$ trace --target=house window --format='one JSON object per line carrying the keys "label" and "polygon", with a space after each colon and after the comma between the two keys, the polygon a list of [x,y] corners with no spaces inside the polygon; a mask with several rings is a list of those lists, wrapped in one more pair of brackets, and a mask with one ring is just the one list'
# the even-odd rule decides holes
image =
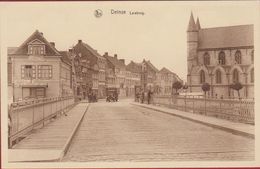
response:
{"label": "house window", "polygon": [[254,63],[254,50],[252,50],[251,55],[251,62]]}
{"label": "house window", "polygon": [[235,61],[237,64],[241,64],[241,53],[238,49],[238,51],[236,51],[235,56]]}
{"label": "house window", "polygon": [[52,77],[52,66],[50,65],[38,65],[38,78],[41,79],[51,79]]}
{"label": "house window", "polygon": [[28,54],[35,55],[44,55],[45,53],[45,46],[43,45],[29,45],[28,48]]}
{"label": "house window", "polygon": [[239,82],[239,73],[237,69],[236,68],[233,72],[233,81],[234,83]]}
{"label": "house window", "polygon": [[222,71],[218,70],[216,72],[216,82],[217,84],[221,84],[222,80],[221,82],[222,79],[221,78],[221,72]]}
{"label": "house window", "polygon": [[30,88],[30,97],[34,98],[45,97],[45,88],[41,87],[37,87],[39,88]]}
{"label": "house window", "polygon": [[21,70],[21,75],[22,79],[35,79],[36,77],[36,66],[34,65],[22,65]]}
{"label": "house window", "polygon": [[203,58],[204,60],[204,65],[210,65],[210,57],[208,53],[205,53]]}
{"label": "house window", "polygon": [[205,83],[205,73],[202,69],[200,72],[200,83],[202,83],[200,84]]}
{"label": "house window", "polygon": [[254,69],[255,68],[251,69],[250,73],[250,77],[251,83],[254,83]]}
{"label": "house window", "polygon": [[224,65],[225,65],[225,54],[222,50],[219,54],[218,58],[219,64]]}

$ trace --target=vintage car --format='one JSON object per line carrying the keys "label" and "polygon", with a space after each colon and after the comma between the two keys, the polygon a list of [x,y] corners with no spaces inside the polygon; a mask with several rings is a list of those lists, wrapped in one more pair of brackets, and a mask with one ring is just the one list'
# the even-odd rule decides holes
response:
{"label": "vintage car", "polygon": [[107,102],[117,102],[118,100],[118,95],[119,93],[117,88],[107,88],[106,91],[107,98],[106,99]]}

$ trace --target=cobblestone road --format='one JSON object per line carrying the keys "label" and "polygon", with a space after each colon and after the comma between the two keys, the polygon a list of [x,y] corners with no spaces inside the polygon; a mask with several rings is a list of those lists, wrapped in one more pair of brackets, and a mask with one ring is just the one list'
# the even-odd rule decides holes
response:
{"label": "cobblestone road", "polygon": [[63,161],[85,161],[83,162],[92,161],[162,161],[199,160],[254,160],[254,140],[235,135],[219,130],[183,119],[143,108],[132,106],[127,101],[115,103],[108,103],[102,102],[92,104],[86,114],[78,131],[75,136],[69,149]]}

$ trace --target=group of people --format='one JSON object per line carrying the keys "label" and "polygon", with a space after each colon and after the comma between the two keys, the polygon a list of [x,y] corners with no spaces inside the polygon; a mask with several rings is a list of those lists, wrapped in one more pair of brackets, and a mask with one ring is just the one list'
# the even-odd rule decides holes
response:
{"label": "group of people", "polygon": [[152,94],[153,94],[151,90],[148,90],[148,92],[146,92],[143,90],[140,92],[136,93],[136,97],[135,95],[136,99],[137,102],[145,103],[143,102],[147,101],[147,104],[150,104],[152,99]]}
{"label": "group of people", "polygon": [[88,97],[88,101],[91,102],[97,102],[97,98],[96,94],[92,93],[94,92],[89,92]]}

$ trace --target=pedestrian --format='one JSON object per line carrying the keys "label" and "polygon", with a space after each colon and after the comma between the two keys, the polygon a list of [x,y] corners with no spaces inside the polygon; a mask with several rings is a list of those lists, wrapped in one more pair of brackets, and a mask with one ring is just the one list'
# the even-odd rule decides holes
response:
{"label": "pedestrian", "polygon": [[141,99],[141,103],[144,103],[144,91],[142,91]]}
{"label": "pedestrian", "polygon": [[147,95],[147,99],[149,105],[150,103],[151,95],[151,91],[149,90]]}

